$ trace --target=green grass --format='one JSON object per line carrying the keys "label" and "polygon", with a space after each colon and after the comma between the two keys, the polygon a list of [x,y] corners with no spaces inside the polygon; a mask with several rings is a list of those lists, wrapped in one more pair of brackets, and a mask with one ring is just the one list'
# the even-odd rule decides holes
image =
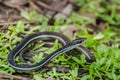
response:
{"label": "green grass", "polygon": [[[16,26],[10,25],[9,26],[8,30],[5,32],[0,32],[0,73],[4,73],[11,74],[18,72],[8,65],[7,60],[7,56],[9,53],[16,45],[18,43],[22,40],[22,35],[26,36],[32,33],[34,33],[40,31],[44,31],[48,30],[54,32],[60,32],[60,30],[68,29],[70,24],[75,25],[75,26],[78,30],[77,34],[75,35],[78,37],[85,37],[88,39],[87,40],[83,45],[87,47],[93,53],[96,58],[96,61],[89,65],[85,65],[86,60],[84,55],[77,55],[81,57],[81,59],[80,60],[75,57],[71,56],[67,57],[67,58],[63,55],[61,55],[51,60],[47,65],[50,66],[60,66],[67,67],[69,68],[69,72],[60,72],[53,68],[49,71],[47,71],[43,69],[37,70],[39,71],[28,72],[28,74],[31,74],[35,80],[40,80],[51,77],[55,80],[59,80],[60,78],[63,80],[85,80],[89,79],[92,80],[97,79],[104,80],[102,79],[109,80],[120,80],[120,50],[119,46],[120,38],[119,39],[120,34],[118,26],[120,25],[120,16],[118,12],[116,11],[120,10],[119,4],[120,4],[119,0],[110,0],[110,2],[108,2],[104,0],[76,0],[79,1],[75,4],[80,7],[80,11],[76,12],[73,12],[72,16],[69,18],[64,22],[64,19],[57,19],[54,24],[53,26],[48,25],[49,16],[46,17],[42,15],[37,14],[35,11],[31,10],[30,11],[29,15],[24,13],[21,14],[24,18],[28,20],[37,24],[36,26],[30,27],[30,25],[24,25],[22,21],[19,21]],[[98,18],[103,22],[109,23],[108,24],[108,25],[104,32],[99,32],[95,34],[89,34],[90,31],[94,31],[90,28],[89,29],[90,24],[96,23],[94,22],[97,21],[93,18],[88,17],[83,15],[83,13],[88,13],[86,12],[91,12]],[[59,45],[57,41],[55,41],[55,43],[53,47],[48,51],[45,51],[49,53],[50,53],[57,49]],[[87,74],[83,75],[80,76],[82,77],[78,77],[80,72],[81,71],[83,70],[87,71]],[[32,57],[36,59],[36,62],[37,60],[42,58],[42,54],[38,56],[37,56]],[[39,47],[41,45],[35,45],[34,49]],[[71,39],[73,38],[72,37],[68,35],[67,36]],[[96,7],[96,4],[99,4],[99,7]],[[110,44],[112,41],[112,45]]]}

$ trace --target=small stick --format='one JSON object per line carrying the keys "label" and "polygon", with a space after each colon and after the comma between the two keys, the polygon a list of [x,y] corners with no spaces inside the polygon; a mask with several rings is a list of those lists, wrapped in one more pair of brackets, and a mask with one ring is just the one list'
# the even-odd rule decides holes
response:
{"label": "small stick", "polygon": [[9,7],[14,8],[15,8],[21,12],[26,12],[21,8],[19,8],[21,7],[17,5],[13,5],[8,2],[7,3],[6,1],[2,3]]}
{"label": "small stick", "polygon": [[[0,22],[0,26],[12,24],[15,25],[19,22],[2,22],[1,24]],[[32,23],[34,22],[32,22],[24,21],[23,23],[25,24]]]}
{"label": "small stick", "polygon": [[21,76],[18,76],[5,74],[0,74],[0,80],[5,80],[3,79],[7,80],[5,79],[16,80],[34,80],[32,79]]}
{"label": "small stick", "polygon": [[33,1],[37,3],[35,4],[38,4],[40,6],[50,10],[56,11],[62,13],[62,10],[56,9],[40,1]]}
{"label": "small stick", "polygon": [[30,0],[29,3],[31,6],[31,8],[35,10],[40,13],[44,13],[43,12],[40,8],[37,8],[39,7],[35,5],[35,3]]}

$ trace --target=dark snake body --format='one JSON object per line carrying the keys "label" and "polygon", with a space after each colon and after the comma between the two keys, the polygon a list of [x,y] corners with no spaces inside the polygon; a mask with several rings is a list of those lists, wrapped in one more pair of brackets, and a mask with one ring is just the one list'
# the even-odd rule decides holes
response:
{"label": "dark snake body", "polygon": [[[81,45],[81,42],[82,44],[85,40],[85,38],[80,38],[75,40],[74,39],[71,43],[68,38],[62,34],[55,32],[37,32],[39,33],[32,34],[26,37],[12,50],[8,56],[8,62],[10,65],[11,66],[15,69],[17,70],[26,71],[36,70],[42,67],[43,66],[54,57],[58,55],[63,53],[67,53],[67,55],[69,55],[69,51],[75,48],[77,51],[80,51],[84,53],[86,57],[87,62],[91,63],[91,62],[95,61],[95,57],[93,55],[88,49]],[[62,45],[63,47],[57,50],[50,54],[41,61],[37,63],[36,64],[31,66],[27,65],[20,65],[15,62],[15,59],[19,53],[20,54],[28,45],[28,44],[35,40],[39,39],[43,39],[44,38],[49,38],[47,39],[52,38],[57,39]]]}

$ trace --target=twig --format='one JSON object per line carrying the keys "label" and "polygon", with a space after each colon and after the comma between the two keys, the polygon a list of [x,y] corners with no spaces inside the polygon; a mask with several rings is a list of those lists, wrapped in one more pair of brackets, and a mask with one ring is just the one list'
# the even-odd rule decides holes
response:
{"label": "twig", "polygon": [[10,2],[4,1],[3,0],[3,4],[4,4],[9,7],[14,8],[15,8],[21,12],[25,12],[22,8],[21,9],[19,5],[15,5],[8,3]]}
{"label": "twig", "polygon": [[29,3],[31,6],[31,8],[35,10],[40,13],[43,13],[42,9],[41,11],[40,8],[37,6],[36,6],[34,2],[30,0]]}
{"label": "twig", "polygon": [[18,76],[5,74],[0,74],[0,80],[34,80],[32,79],[21,76]]}
{"label": "twig", "polygon": [[40,6],[50,10],[62,13],[62,10],[57,9],[50,6],[40,1],[33,1]]}
{"label": "twig", "polygon": [[[0,22],[0,26],[12,24],[15,25],[19,22],[2,22],[1,24]],[[23,23],[25,24],[32,23],[34,22],[32,22],[24,21]]]}
{"label": "twig", "polygon": [[66,0],[71,3],[72,3],[72,4],[76,2],[76,0]]}
{"label": "twig", "polygon": [[[8,26],[5,25],[13,24],[11,25],[15,25],[19,22],[2,22],[1,24],[0,22],[0,26],[4,26],[1,28],[0,27],[0,31],[8,29]],[[32,22],[24,21],[23,23],[25,24],[29,24],[34,22]]]}

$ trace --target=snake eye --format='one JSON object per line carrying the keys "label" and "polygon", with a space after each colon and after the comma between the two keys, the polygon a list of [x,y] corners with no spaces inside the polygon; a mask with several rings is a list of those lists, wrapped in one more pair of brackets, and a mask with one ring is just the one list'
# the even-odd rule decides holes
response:
{"label": "snake eye", "polygon": [[85,41],[87,39],[85,38],[79,38],[81,41],[81,43]]}
{"label": "snake eye", "polygon": [[82,43],[87,39],[85,38],[78,38],[72,41],[74,43]]}

